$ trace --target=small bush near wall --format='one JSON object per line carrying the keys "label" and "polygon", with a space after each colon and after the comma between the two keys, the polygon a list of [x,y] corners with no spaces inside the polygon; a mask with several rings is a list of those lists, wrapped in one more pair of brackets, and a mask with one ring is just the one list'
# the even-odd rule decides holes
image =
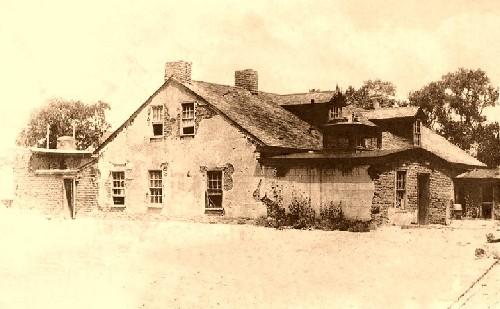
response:
{"label": "small bush near wall", "polygon": [[261,200],[267,205],[267,216],[258,217],[255,221],[256,225],[281,229],[285,226],[297,229],[313,228],[325,230],[336,230],[356,232],[368,232],[370,229],[370,222],[355,220],[349,220],[344,217],[341,203],[336,204],[332,202],[320,207],[320,212],[318,217],[311,205],[311,200],[299,194],[293,194],[290,204],[284,207],[280,188],[273,187],[272,199],[265,197]]}
{"label": "small bush near wall", "polygon": [[314,227],[316,218],[314,209],[312,207],[310,198],[306,198],[300,195],[298,196],[293,196],[290,205],[288,205],[287,225],[297,229],[310,228]]}
{"label": "small bush near wall", "polygon": [[329,204],[320,207],[320,214],[319,219],[317,223],[317,228],[325,230],[341,230],[346,231],[348,228],[347,221],[344,217],[342,210],[342,203],[336,204],[332,202],[327,203]]}

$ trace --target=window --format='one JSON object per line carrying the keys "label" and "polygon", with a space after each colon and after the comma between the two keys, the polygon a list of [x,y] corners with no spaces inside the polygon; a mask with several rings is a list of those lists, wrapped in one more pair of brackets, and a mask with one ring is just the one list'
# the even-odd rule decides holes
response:
{"label": "window", "polygon": [[222,171],[215,170],[213,171],[207,171],[207,190],[206,195],[207,193],[206,209],[213,209],[222,208],[222,192],[223,194],[222,185]]}
{"label": "window", "polygon": [[121,171],[114,171],[116,172],[112,172],[112,192],[113,204],[116,205],[125,205],[125,172]]}
{"label": "window", "polygon": [[406,171],[396,171],[396,194],[395,207],[397,208],[404,209],[406,205]]}
{"label": "window", "polygon": [[414,130],[413,134],[414,140],[414,145],[416,146],[420,146],[421,144],[421,122],[418,118],[414,123]]}
{"label": "window", "polygon": [[163,106],[159,105],[161,106],[152,106],[152,119],[153,135],[156,136],[162,136],[163,134]]}
{"label": "window", "polygon": [[365,148],[365,143],[364,138],[356,136],[354,139],[354,145],[355,143],[354,147],[357,148]]}
{"label": "window", "polygon": [[194,103],[183,103],[182,105],[181,126],[181,135],[194,135],[195,133],[195,107]]}
{"label": "window", "polygon": [[342,118],[342,107],[338,106],[332,106],[332,107],[329,112],[329,120],[338,119]]}
{"label": "window", "polygon": [[364,139],[365,147],[365,148],[370,149],[377,149],[378,147],[378,141],[377,137],[369,137]]}
{"label": "window", "polygon": [[150,182],[149,180],[150,199],[150,203],[157,204],[161,204],[162,202],[162,191],[163,187],[162,182],[162,172],[159,170],[155,170],[153,171],[149,171],[149,176]]}

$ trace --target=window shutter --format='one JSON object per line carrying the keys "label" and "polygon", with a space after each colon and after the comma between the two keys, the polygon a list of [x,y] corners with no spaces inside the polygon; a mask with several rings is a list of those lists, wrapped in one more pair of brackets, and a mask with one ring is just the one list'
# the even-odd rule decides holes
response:
{"label": "window shutter", "polygon": [[193,112],[194,118],[193,122],[194,121],[193,125],[194,129],[194,135],[196,135],[197,131],[196,117],[197,111],[197,107],[198,105],[196,101],[193,104]]}

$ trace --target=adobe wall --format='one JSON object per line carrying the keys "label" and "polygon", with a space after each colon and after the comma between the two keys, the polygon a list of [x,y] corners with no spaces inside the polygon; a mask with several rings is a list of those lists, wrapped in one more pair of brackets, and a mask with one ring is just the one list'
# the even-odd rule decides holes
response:
{"label": "adobe wall", "polygon": [[[417,178],[419,173],[429,173],[429,189],[430,199],[428,211],[428,223],[445,224],[449,218],[449,212],[450,202],[454,199],[453,172],[447,168],[444,164],[437,161],[425,161],[420,157],[415,157],[410,159],[399,158],[383,166],[374,166],[370,172],[374,176],[375,192],[372,205],[373,220],[379,223],[386,223],[400,225],[414,223],[418,223],[418,203]],[[407,180],[406,187],[407,201],[405,209],[397,209],[394,207],[395,197],[395,184],[396,170],[407,170]]]}
{"label": "adobe wall", "polygon": [[374,185],[368,173],[368,166],[365,165],[351,167],[333,166],[316,167],[312,166],[295,166],[287,168],[281,167],[282,168],[265,167],[266,175],[265,182],[260,192],[260,196],[272,197],[273,187],[278,187],[282,194],[283,200],[283,207],[289,205],[293,196],[300,196],[311,199],[311,206],[315,209],[317,216],[321,206],[327,206],[331,203],[341,206],[345,217],[349,219],[367,221],[371,219],[371,205],[374,192]]}
{"label": "adobe wall", "polygon": [[[97,165],[99,176],[97,180],[98,190],[98,208],[103,211],[127,213],[131,215],[149,212],[166,216],[190,218],[205,215],[206,170],[213,168],[224,168],[224,178],[223,205],[226,217],[256,217],[267,212],[262,202],[255,200],[252,195],[259,182],[258,174],[260,170],[256,158],[256,145],[246,135],[183,88],[171,83],[153,96],[151,101],[123,131],[101,151]],[[196,136],[180,137],[181,102],[197,102],[196,113]],[[111,188],[112,184],[111,171],[125,171],[125,207],[115,207],[112,202]],[[163,203],[159,205],[149,204],[149,170],[161,170],[163,177]],[[151,119],[151,105],[164,105],[164,137],[159,139],[152,137]]]}

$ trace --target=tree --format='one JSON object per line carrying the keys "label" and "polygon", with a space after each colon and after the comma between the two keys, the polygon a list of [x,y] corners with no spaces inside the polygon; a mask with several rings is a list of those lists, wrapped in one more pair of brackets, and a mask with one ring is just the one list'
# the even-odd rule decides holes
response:
{"label": "tree", "polygon": [[397,101],[395,98],[396,90],[396,86],[392,82],[384,81],[378,79],[373,80],[369,80],[365,81],[361,87],[357,90],[350,85],[346,91],[347,100],[349,103],[361,108],[370,109],[374,108],[374,104],[377,104],[381,107],[391,107],[396,105]]}
{"label": "tree", "polygon": [[80,101],[66,100],[58,98],[49,100],[47,103],[33,112],[27,125],[19,134],[17,140],[17,145],[28,146],[33,146],[35,145],[45,147],[46,143],[46,135],[47,125],[50,125],[49,148],[56,148],[57,144],[57,138],[64,135],[73,135],[73,124],[75,127],[75,136],[77,149],[86,149],[90,146],[97,147],[100,139],[110,126],[105,117],[105,111],[110,109],[109,104],[101,101],[95,103],[87,104]]}
{"label": "tree", "polygon": [[[495,158],[486,157],[494,154],[487,155],[498,140],[494,136],[495,126],[487,123],[483,112],[486,107],[496,105],[499,97],[499,89],[492,86],[486,72],[480,69],[474,70],[461,68],[456,71],[442,76],[441,80],[432,82],[417,91],[410,93],[409,100],[411,105],[420,106],[427,116],[425,124],[433,129],[461,148],[474,153],[477,149],[477,155],[482,157],[485,162],[497,162]],[[474,143],[477,147],[473,149]]]}
{"label": "tree", "polygon": [[495,122],[484,125],[479,126],[476,133],[476,141],[473,145],[475,149],[477,155],[477,159],[491,167],[496,167],[500,165],[500,141],[499,139],[500,127],[498,122]]}

